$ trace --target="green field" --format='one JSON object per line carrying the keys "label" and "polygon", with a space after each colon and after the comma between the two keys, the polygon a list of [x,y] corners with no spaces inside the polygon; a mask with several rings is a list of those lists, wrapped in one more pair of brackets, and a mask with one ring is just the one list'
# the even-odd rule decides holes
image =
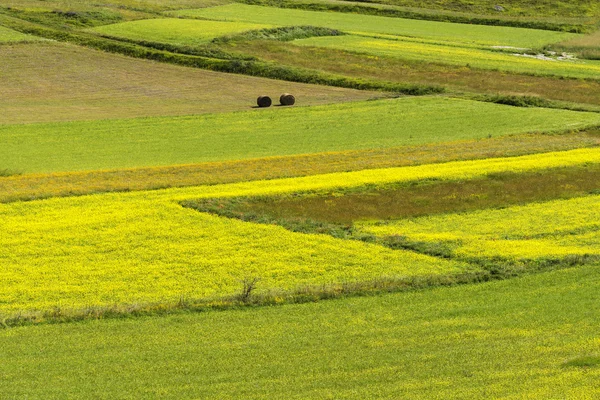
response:
{"label": "green field", "polygon": [[91,31],[106,35],[125,38],[134,40],[138,40],[195,46],[206,43],[217,37],[253,30],[270,28],[271,25],[237,22],[207,21],[180,19],[151,19],[147,20],[134,21],[111,25],[96,27]]}
{"label": "green field", "polygon": [[[553,75],[580,78],[598,79],[600,75],[600,62],[587,60],[542,60],[525,56],[467,48],[429,44],[397,40],[389,40],[356,36],[342,36],[340,37],[322,37],[296,40],[294,44],[338,49],[364,53],[380,56],[390,56],[413,61],[462,66],[485,69],[540,75]],[[514,54],[519,54],[516,49]]]}
{"label": "green field", "polygon": [[600,395],[597,383],[600,376],[597,327],[600,322],[597,295],[600,288],[600,270],[598,264],[501,282],[372,297],[354,298],[310,304],[120,320],[113,320],[19,328],[0,331],[0,347],[5,357],[0,366],[0,389],[5,397],[50,398],[54,397],[115,399],[135,397],[155,398],[288,399],[326,398],[347,399],[365,398],[458,399],[489,398],[554,398],[591,399]]}
{"label": "green field", "polygon": [[16,31],[0,26],[0,44],[14,43],[35,41],[40,40],[33,36],[26,35]]}
{"label": "green field", "polygon": [[74,171],[179,164],[344,150],[382,148],[466,139],[484,138],[522,133],[562,131],[600,124],[600,114],[533,108],[522,108],[448,98],[405,98],[401,99],[351,103],[320,107],[280,109],[229,114],[213,114],[203,116],[84,122],[0,126],[0,154],[2,161],[0,168],[26,172],[43,172]]}
{"label": "green field", "polygon": [[285,25],[311,25],[325,27],[353,33],[387,34],[469,44],[476,44],[492,46],[496,45],[535,48],[577,36],[573,34],[558,32],[506,27],[496,27],[438,22],[329,12],[319,12],[245,5],[236,3],[221,6],[195,10],[174,11],[171,15],[183,17],[199,17],[208,19],[262,24]]}

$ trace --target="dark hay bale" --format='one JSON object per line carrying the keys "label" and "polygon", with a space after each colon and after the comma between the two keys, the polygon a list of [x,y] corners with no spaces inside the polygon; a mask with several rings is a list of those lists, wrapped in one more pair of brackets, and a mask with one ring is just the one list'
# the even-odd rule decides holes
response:
{"label": "dark hay bale", "polygon": [[270,97],[266,96],[259,96],[257,100],[257,105],[262,108],[270,107],[272,105],[272,101]]}
{"label": "dark hay bale", "polygon": [[295,98],[292,94],[286,93],[285,93],[281,95],[280,100],[280,104],[284,106],[291,106],[295,104]]}

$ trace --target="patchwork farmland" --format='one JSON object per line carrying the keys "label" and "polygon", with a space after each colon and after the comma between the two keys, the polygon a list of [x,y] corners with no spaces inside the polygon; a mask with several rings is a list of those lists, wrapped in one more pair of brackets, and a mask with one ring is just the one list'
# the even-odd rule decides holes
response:
{"label": "patchwork farmland", "polygon": [[[525,2],[384,0],[360,3],[342,0],[108,0],[100,3],[59,0],[7,0],[0,5],[0,351],[1,398],[161,398],[352,399],[595,398],[599,396],[600,356],[598,289],[600,269],[600,8],[591,2],[552,0]],[[278,104],[283,93],[294,95],[294,105]],[[273,100],[257,106],[259,95]]]}

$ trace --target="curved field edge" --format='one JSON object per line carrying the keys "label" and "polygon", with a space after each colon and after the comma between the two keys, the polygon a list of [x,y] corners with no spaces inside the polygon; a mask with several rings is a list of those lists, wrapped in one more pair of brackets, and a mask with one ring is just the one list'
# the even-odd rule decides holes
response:
{"label": "curved field edge", "polygon": [[200,313],[179,312],[167,316],[23,327],[0,331],[0,346],[7,356],[0,366],[0,387],[5,396],[41,398],[68,396],[95,397],[100,386],[106,398],[133,396],[172,398],[212,397],[229,398],[253,397],[266,399],[346,398],[402,398],[423,399],[440,398],[469,399],[485,397],[502,398],[586,398],[598,395],[598,309],[597,294],[600,289],[600,266],[596,264],[497,282],[474,285],[302,304]]}
{"label": "curved field edge", "polygon": [[126,304],[178,304],[180,298],[211,299],[239,294],[244,280],[260,279],[256,293],[274,292],[294,293],[307,287],[366,283],[379,280],[401,283],[396,286],[405,287],[407,280],[437,276],[442,281],[474,273],[475,280],[481,279],[478,269],[464,263],[424,256],[413,252],[391,250],[378,245],[334,239],[328,236],[295,234],[281,227],[256,225],[200,213],[182,208],[179,202],[196,198],[249,196],[399,182],[414,182],[425,179],[461,180],[493,173],[535,171],[554,167],[600,163],[600,149],[582,149],[518,157],[320,175],[307,177],[200,187],[53,199],[0,205],[3,228],[0,234],[0,257],[3,267],[0,278],[5,287],[0,296],[0,312],[14,319],[36,310],[42,315],[52,315],[53,310],[96,310],[112,306],[127,309]]}
{"label": "curved field edge", "polygon": [[258,180],[297,177],[320,174],[449,162],[454,161],[515,156],[600,146],[598,130],[550,135],[543,134],[521,135],[452,142],[395,148],[323,153],[226,162],[220,162],[175,166],[102,171],[44,174],[21,174],[11,170],[0,171],[0,202],[27,201],[55,197],[68,197],[107,192],[121,192],[222,184]]}
{"label": "curved field edge", "polygon": [[600,123],[600,114],[539,108],[525,108],[443,97],[407,97],[403,98],[310,107],[281,107],[277,109],[180,117],[162,117],[118,120],[20,125],[0,125],[0,157],[3,169],[17,170],[25,173],[94,170],[109,168],[115,169],[245,159],[334,151],[375,149],[540,132],[552,133],[597,127]]}

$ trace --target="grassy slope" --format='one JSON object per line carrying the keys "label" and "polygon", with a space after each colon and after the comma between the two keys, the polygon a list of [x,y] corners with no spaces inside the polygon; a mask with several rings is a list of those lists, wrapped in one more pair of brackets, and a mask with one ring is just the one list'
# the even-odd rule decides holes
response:
{"label": "grassy slope", "polygon": [[233,294],[241,290],[240,280],[249,277],[261,277],[259,289],[293,290],[303,285],[337,284],[348,281],[365,281],[384,277],[427,276],[460,272],[466,268],[462,264],[360,242],[335,239],[326,235],[302,235],[277,226],[259,225],[217,217],[183,208],[179,203],[188,199],[265,195],[399,182],[409,183],[432,179],[454,181],[481,177],[491,173],[528,172],[563,166],[579,166],[600,163],[600,149],[583,149],[570,151],[526,156],[321,175],[299,178],[120,194],[111,194],[0,205],[0,218],[4,225],[0,233],[0,260],[3,266],[0,276],[0,311],[5,314],[25,310],[48,310],[58,305],[67,309],[96,305],[103,306],[160,302],[172,307],[183,296],[199,299]]}
{"label": "grassy slope", "polygon": [[599,114],[546,109],[528,109],[447,98],[405,98],[317,107],[264,110],[232,114],[213,114],[204,116],[65,123],[57,124],[10,125],[0,126],[0,154],[3,168],[25,172],[47,172],[165,165],[332,151],[380,148],[506,135],[536,131],[560,131],[600,124]]}
{"label": "grassy slope", "polygon": [[[347,299],[310,304],[128,320],[115,320],[21,328],[0,331],[0,344],[5,358],[0,365],[0,389],[6,398],[51,398],[55,397],[120,399],[133,397],[251,399],[361,398],[462,399],[485,398],[566,398],[591,399],[600,395],[597,382],[600,378],[597,327],[600,322],[597,294],[600,289],[600,269],[598,265],[559,271],[501,282],[373,297]],[[568,361],[587,356],[595,362],[588,367],[565,366]]]}
{"label": "grassy slope", "polygon": [[542,60],[526,57],[520,57],[510,54],[474,49],[426,44],[416,42],[400,41],[354,36],[343,36],[341,37],[325,37],[304,39],[295,41],[295,44],[308,46],[327,47],[343,50],[360,52],[380,56],[390,56],[413,61],[468,66],[476,68],[540,75],[549,75],[581,78],[600,79],[600,61],[568,61]]}
{"label": "grassy slope", "polygon": [[236,22],[210,21],[178,19],[173,18],[169,19],[154,19],[128,22],[97,27],[89,31],[116,37],[122,37],[134,40],[143,40],[148,41],[191,46],[199,45],[207,43],[212,39],[221,36],[239,33],[252,30],[271,28],[271,25]]}
{"label": "grassy slope", "polygon": [[175,11],[172,15],[208,18],[210,19],[283,25],[310,25],[321,26],[349,32],[356,32],[386,34],[416,37],[437,40],[488,45],[507,45],[519,47],[537,47],[578,36],[573,34],[517,28],[485,26],[426,21],[329,12],[319,12],[246,5],[242,4],[232,4],[228,5],[196,10]]}
{"label": "grassy slope", "polygon": [[371,92],[302,84],[207,71],[135,59],[69,45],[45,43],[10,46],[0,46],[0,76],[2,80],[2,101],[0,105],[0,124],[117,118],[164,115],[184,115],[227,111],[245,110],[255,105],[256,97],[264,93],[276,97],[285,91],[296,94],[299,104],[309,105],[367,99],[377,94]]}

